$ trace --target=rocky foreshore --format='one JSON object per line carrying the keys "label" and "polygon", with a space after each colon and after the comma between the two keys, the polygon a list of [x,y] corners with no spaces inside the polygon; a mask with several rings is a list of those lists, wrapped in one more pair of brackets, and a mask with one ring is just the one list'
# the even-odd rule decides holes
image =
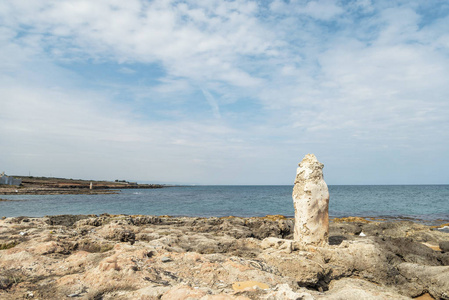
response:
{"label": "rocky foreshore", "polygon": [[90,195],[99,194],[103,195],[106,194],[118,194],[121,190],[105,189],[99,189],[77,188],[29,188],[31,187],[23,188],[18,188],[12,187],[14,188],[0,188],[0,195],[79,195],[86,194]]}
{"label": "rocky foreshore", "polygon": [[0,184],[0,195],[54,195],[77,194],[117,194],[123,189],[149,189],[166,187],[165,185],[155,184],[140,184],[129,182],[124,180],[108,181],[85,180],[47,177],[15,176],[13,177],[21,181],[20,186],[15,186],[3,184]]}
{"label": "rocky foreshore", "polygon": [[449,233],[421,224],[408,221],[382,222],[358,218],[337,219],[330,222],[329,246],[304,248],[292,239],[294,220],[280,216],[269,216],[262,218],[205,218],[106,215],[69,215],[38,218],[21,217],[0,219],[0,299],[201,299],[205,300],[236,299],[355,299],[449,299]]}

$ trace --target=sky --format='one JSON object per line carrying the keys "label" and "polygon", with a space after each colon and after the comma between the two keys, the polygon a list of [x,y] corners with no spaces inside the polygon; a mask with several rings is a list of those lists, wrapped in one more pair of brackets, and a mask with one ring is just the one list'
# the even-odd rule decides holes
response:
{"label": "sky", "polygon": [[230,0],[193,0],[189,1],[161,0],[70,0],[0,0],[0,170],[8,174],[106,180],[124,179],[146,182],[190,184],[293,184],[298,164],[307,153],[314,153],[324,165],[324,179],[329,184],[449,184],[449,3],[445,1],[402,1],[378,0],[331,1],[275,0],[270,1]]}

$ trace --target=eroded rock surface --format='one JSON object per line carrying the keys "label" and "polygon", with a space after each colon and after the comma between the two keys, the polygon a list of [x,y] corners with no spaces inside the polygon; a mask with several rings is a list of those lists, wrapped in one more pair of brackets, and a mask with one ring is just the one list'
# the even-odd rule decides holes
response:
{"label": "eroded rock surface", "polygon": [[[449,234],[413,222],[373,222],[363,219],[347,219],[330,224],[330,239],[334,242],[325,247],[310,246],[305,250],[298,241],[293,240],[293,220],[279,216],[269,216],[262,218],[172,218],[168,217],[109,215],[68,217],[40,218],[7,218],[0,221],[0,293],[0,299],[212,299],[264,299],[268,300],[301,299],[407,299],[429,293],[434,299],[449,299],[449,253],[435,250],[430,247],[448,241]],[[366,236],[359,236],[362,231]]]}
{"label": "eroded rock surface", "polygon": [[307,154],[300,163],[297,171],[292,194],[295,212],[295,226],[294,239],[300,243],[304,247],[309,245],[318,246],[323,246],[328,243],[329,227],[329,217],[328,213],[329,201],[329,195],[328,188],[324,180],[322,170],[324,165],[319,162],[314,154]]}

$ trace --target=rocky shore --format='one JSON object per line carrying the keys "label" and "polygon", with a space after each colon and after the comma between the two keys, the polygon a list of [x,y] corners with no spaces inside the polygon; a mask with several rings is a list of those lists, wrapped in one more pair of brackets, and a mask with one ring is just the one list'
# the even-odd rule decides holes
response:
{"label": "rocky shore", "polygon": [[15,176],[13,177],[22,181],[21,186],[0,185],[0,195],[53,195],[76,194],[115,194],[124,189],[142,189],[161,188],[165,187],[164,185],[154,184],[142,184],[132,183],[124,180],[108,181],[83,180],[79,179],[72,179],[45,177]]}
{"label": "rocky shore", "polygon": [[70,215],[35,218],[21,217],[0,219],[0,299],[216,299],[411,299],[449,299],[449,233],[424,225],[407,221],[397,222],[379,222],[358,218],[337,219],[330,222],[329,246],[303,248],[293,240],[294,220],[280,216],[269,216],[262,218],[203,218],[109,215]]}

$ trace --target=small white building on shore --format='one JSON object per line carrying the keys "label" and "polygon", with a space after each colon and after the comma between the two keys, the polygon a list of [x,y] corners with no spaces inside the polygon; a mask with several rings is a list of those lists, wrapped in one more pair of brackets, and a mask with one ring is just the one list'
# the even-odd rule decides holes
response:
{"label": "small white building on shore", "polygon": [[11,176],[6,176],[4,171],[0,175],[0,185],[12,185],[17,186],[21,185],[22,181],[22,179],[18,179]]}

